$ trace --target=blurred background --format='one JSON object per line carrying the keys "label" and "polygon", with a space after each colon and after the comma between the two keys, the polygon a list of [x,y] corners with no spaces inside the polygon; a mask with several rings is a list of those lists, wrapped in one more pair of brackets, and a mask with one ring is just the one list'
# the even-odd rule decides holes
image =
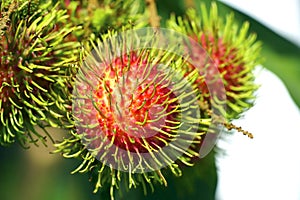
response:
{"label": "blurred background", "polygon": [[[276,1],[262,1],[254,0],[250,1],[224,0],[223,2],[252,17],[263,25],[270,29],[279,36],[289,41],[280,43],[278,38],[274,37],[266,32],[258,32],[261,37],[270,37],[270,40],[262,39],[265,44],[263,52],[266,60],[263,68],[257,68],[257,81],[261,86],[257,93],[257,99],[254,107],[245,113],[244,117],[233,122],[254,133],[254,141],[247,140],[238,134],[227,136],[225,140],[219,140],[218,147],[225,149],[225,155],[217,155],[218,177],[218,183],[216,199],[221,200],[235,200],[242,199],[246,200],[259,199],[287,199],[296,200],[300,199],[300,115],[299,108],[300,54],[300,3],[298,0]],[[294,47],[295,51],[288,51],[288,42]],[[272,40],[277,47],[271,47]],[[274,49],[278,49],[276,54]]]}
{"label": "blurred background", "polygon": [[[251,24],[251,32],[257,32],[259,40],[263,41],[264,45],[262,54],[265,58],[264,64],[257,69],[257,81],[261,86],[257,93],[256,105],[246,113],[244,117],[234,123],[253,133],[255,138],[251,140],[238,133],[231,135],[223,135],[223,139],[218,142],[219,149],[217,155],[213,152],[203,159],[192,169],[186,169],[182,178],[170,177],[168,188],[156,187],[154,193],[145,197],[139,189],[127,193],[123,191],[123,196],[117,196],[116,199],[200,199],[207,200],[211,199],[224,200],[247,199],[278,199],[300,200],[300,114],[299,110],[300,102],[300,49],[300,2],[296,0],[275,1],[259,0],[246,1],[228,0],[218,3],[222,14],[234,10],[237,20],[241,22],[248,20]],[[9,148],[0,147],[0,200],[84,200],[105,199],[107,198],[98,194],[92,194],[93,188],[88,181],[88,175],[76,174],[71,176],[70,172],[79,164],[76,160],[63,159],[60,155],[50,154],[51,144],[46,147],[42,146],[36,147],[32,146],[28,151],[16,145]],[[173,12],[183,15],[184,9],[184,1],[162,0],[157,2],[159,14],[165,19]],[[54,129],[50,131],[58,136],[63,134],[61,130]],[[200,0],[196,0],[196,6],[199,5]]]}

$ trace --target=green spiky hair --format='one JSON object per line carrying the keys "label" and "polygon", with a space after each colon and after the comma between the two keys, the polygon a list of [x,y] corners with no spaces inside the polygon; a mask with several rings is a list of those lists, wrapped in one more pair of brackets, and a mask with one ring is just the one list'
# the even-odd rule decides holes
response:
{"label": "green spiky hair", "polygon": [[[58,10],[56,6],[52,7],[50,3],[39,5],[35,4],[37,1],[10,1],[10,3],[16,5],[13,10],[5,6],[2,1],[0,5],[1,9],[1,13],[10,10],[9,20],[6,20],[5,27],[1,36],[0,47],[0,108],[1,112],[0,121],[0,145],[6,145],[17,142],[24,146],[32,142],[40,140],[44,143],[47,135],[45,128],[49,126],[56,127],[60,127],[68,121],[66,116],[70,109],[70,88],[68,84],[69,75],[71,70],[71,63],[76,61],[78,43],[69,41],[68,36],[75,28],[70,26],[67,21],[68,17],[65,10]],[[36,131],[36,126],[44,129],[46,133]],[[29,15],[24,14],[29,11]]]}
{"label": "green spiky hair", "polygon": [[[167,21],[167,27],[183,33],[199,43],[208,53],[218,68],[221,74],[226,91],[226,102],[224,107],[219,109],[222,114],[223,112],[224,117],[229,120],[239,118],[241,114],[252,106],[255,98],[255,92],[258,87],[254,82],[254,76],[253,72],[254,68],[261,60],[259,57],[260,53],[261,43],[256,41],[256,34],[248,34],[249,24],[247,21],[240,27],[235,23],[233,13],[227,16],[224,22],[221,17],[218,16],[217,4],[213,2],[209,11],[204,4],[201,5],[200,14],[193,9],[189,9],[185,17],[180,17],[176,18],[174,15]],[[193,52],[193,46],[188,50],[192,52],[192,56],[195,61],[197,61],[197,56],[201,55],[201,52]],[[200,90],[207,91],[206,87],[202,85]],[[218,93],[218,86],[216,85],[215,93]]]}

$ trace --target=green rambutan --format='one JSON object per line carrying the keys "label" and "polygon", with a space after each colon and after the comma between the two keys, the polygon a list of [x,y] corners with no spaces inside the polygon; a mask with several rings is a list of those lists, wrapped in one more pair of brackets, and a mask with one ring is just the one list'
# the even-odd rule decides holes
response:
{"label": "green rambutan", "polygon": [[75,36],[81,41],[89,40],[91,38],[95,39],[100,37],[110,29],[118,30],[125,26],[129,28],[134,24],[136,28],[138,25],[143,26],[146,20],[144,15],[142,15],[143,11],[143,7],[140,5],[144,1],[136,0],[126,0],[128,1],[120,0],[78,0],[74,1],[66,0],[61,2],[61,6],[67,9],[70,16],[70,20],[74,25],[78,25],[83,26],[83,29],[75,32]]}
{"label": "green rambutan", "polygon": [[[40,5],[34,4],[34,1],[23,1],[18,4],[18,1],[11,1],[11,3],[16,3],[16,7],[11,12],[3,30],[0,43],[0,108],[1,112],[0,121],[0,145],[6,145],[17,142],[26,147],[29,141],[35,143],[41,139],[43,143],[48,134],[45,128],[49,126],[55,127],[59,127],[68,122],[67,113],[71,112],[69,76],[71,69],[71,63],[77,61],[77,57],[79,44],[76,42],[69,42],[67,39],[68,35],[77,28],[71,26],[67,21],[68,17],[65,10],[58,10],[56,6],[52,7],[51,2],[46,4]],[[45,134],[35,130],[36,125],[46,131]],[[9,8],[0,3],[1,13]],[[28,15],[23,14],[27,11],[33,14]]]}

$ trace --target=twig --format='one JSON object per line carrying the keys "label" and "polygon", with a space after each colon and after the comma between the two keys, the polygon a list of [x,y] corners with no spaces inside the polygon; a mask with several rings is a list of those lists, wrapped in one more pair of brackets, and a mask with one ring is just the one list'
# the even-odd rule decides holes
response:
{"label": "twig", "polygon": [[184,0],[184,2],[186,9],[190,8],[194,8],[195,7],[195,3],[194,0]]}
{"label": "twig", "polygon": [[149,22],[152,27],[156,27],[156,28],[160,27],[160,18],[158,14],[156,5],[155,0],[145,0],[147,7],[147,8],[149,12]]}
{"label": "twig", "polygon": [[10,15],[17,6],[16,7],[16,2],[14,1],[12,1],[8,8],[8,11],[4,12],[5,11],[0,10],[0,36],[4,35],[4,30],[7,26],[8,22],[10,21],[9,17]]}
{"label": "twig", "polygon": [[207,101],[204,101],[199,103],[201,109],[202,108],[205,112],[206,110],[207,114],[211,116],[214,120],[211,122],[216,123],[224,124],[222,125],[227,128],[228,131],[232,130],[232,129],[237,131],[241,133],[251,139],[255,138],[254,137],[252,133],[246,130],[242,129],[242,127],[238,126],[235,125],[230,122],[226,122],[228,121],[223,117],[219,115],[214,114],[212,110],[209,107],[209,105]]}
{"label": "twig", "polygon": [[243,129],[242,128],[242,127],[234,125],[235,124],[229,123],[224,123],[224,125],[229,131],[233,129],[238,131],[239,132],[244,134],[242,135],[245,135],[249,137],[251,139],[253,139],[254,135],[253,137],[253,134],[248,131],[247,131]]}

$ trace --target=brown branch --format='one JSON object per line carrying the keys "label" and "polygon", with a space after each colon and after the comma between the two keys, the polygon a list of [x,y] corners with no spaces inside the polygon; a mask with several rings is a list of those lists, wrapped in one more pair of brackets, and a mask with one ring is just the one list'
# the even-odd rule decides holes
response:
{"label": "brown branch", "polygon": [[232,130],[232,129],[236,130],[244,135],[248,136],[250,139],[253,139],[254,135],[253,137],[253,134],[243,129],[241,128],[243,127],[239,127],[231,123],[224,123],[224,125],[228,130]]}
{"label": "brown branch", "polygon": [[152,27],[156,27],[156,28],[160,27],[160,16],[158,14],[156,5],[155,0],[145,0],[147,8],[149,12],[149,22]]}
{"label": "brown branch", "polygon": [[99,8],[99,4],[97,0],[89,0],[88,3],[87,9],[89,14],[94,12],[94,11],[98,6]]}
{"label": "brown branch", "polygon": [[17,6],[15,1],[12,1],[9,6],[8,9],[9,10],[5,12],[1,10],[0,11],[0,36],[4,35],[4,31],[7,26],[8,22],[9,24],[10,18],[9,20],[10,15]]}
{"label": "brown branch", "polygon": [[212,110],[209,107],[209,105],[207,101],[203,101],[205,102],[199,102],[199,104],[200,108],[207,112],[207,114],[211,116],[213,119],[213,121],[211,122],[215,123],[224,124],[222,125],[228,129],[226,130],[235,130],[250,138],[251,139],[255,138],[254,137],[252,133],[246,130],[242,129],[242,127],[238,126],[235,125],[229,122],[223,117],[219,115],[214,114]]}
{"label": "brown branch", "polygon": [[195,7],[195,3],[194,0],[184,0],[184,2],[186,9],[190,8],[194,8]]}

